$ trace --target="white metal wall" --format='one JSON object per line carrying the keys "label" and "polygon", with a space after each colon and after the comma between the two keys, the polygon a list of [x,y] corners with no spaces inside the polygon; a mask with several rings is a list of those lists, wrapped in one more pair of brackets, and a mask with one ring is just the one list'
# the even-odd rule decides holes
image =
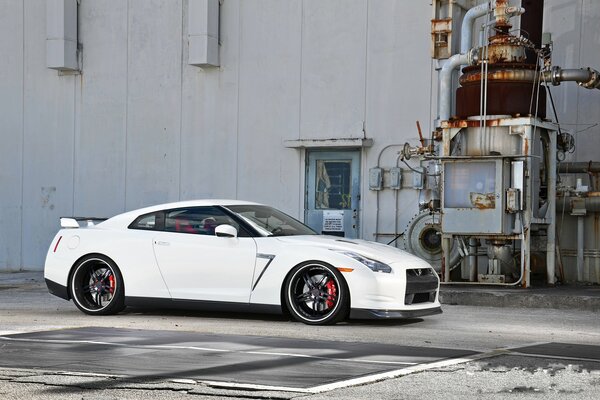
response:
{"label": "white metal wall", "polygon": [[[374,138],[374,146],[363,153],[362,237],[373,240],[378,206],[380,232],[402,231],[417,210],[415,190],[402,189],[397,199],[391,190],[381,192],[379,206],[373,193],[367,190],[366,172],[380,160],[383,167],[395,166],[398,148],[386,146],[417,141],[415,121],[419,120],[426,133],[431,129],[430,116],[436,113],[435,91],[437,74],[429,53],[431,6],[427,1],[377,0],[224,0],[221,9],[220,67],[202,69],[187,65],[187,0],[82,0],[79,11],[79,40],[83,46],[83,74],[78,76],[62,76],[45,67],[45,0],[0,0],[0,270],[41,269],[46,250],[62,215],[109,216],[119,212],[158,202],[207,197],[238,198],[270,203],[300,218],[303,211],[303,151],[283,147],[284,139]],[[553,32],[556,63],[564,67],[600,66],[599,37],[600,4],[593,0],[546,0],[545,30]],[[598,121],[600,94],[565,84],[554,90],[561,122],[590,125]],[[577,135],[579,160],[597,158],[599,127],[593,127]]]}

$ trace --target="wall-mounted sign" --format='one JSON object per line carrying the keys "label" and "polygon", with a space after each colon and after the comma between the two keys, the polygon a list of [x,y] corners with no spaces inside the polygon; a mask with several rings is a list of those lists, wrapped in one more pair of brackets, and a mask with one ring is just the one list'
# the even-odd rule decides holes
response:
{"label": "wall-mounted sign", "polygon": [[323,231],[332,232],[344,232],[344,212],[340,210],[323,210]]}

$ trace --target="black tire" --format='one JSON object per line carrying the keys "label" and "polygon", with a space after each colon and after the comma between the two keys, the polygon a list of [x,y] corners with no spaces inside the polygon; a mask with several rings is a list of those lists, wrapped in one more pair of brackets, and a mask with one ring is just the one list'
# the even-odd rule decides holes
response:
{"label": "black tire", "polygon": [[350,297],[346,282],[339,271],[334,267],[326,263],[318,261],[309,261],[296,266],[287,277],[284,289],[284,297],[287,308],[294,319],[309,325],[319,325],[334,324],[343,320],[347,317],[349,311]]}
{"label": "black tire", "polygon": [[79,260],[73,268],[70,280],[69,287],[71,297],[76,306],[84,313],[92,315],[105,315],[116,314],[124,309],[124,285],[122,276],[116,264],[109,258],[103,255],[97,254],[91,254]]}

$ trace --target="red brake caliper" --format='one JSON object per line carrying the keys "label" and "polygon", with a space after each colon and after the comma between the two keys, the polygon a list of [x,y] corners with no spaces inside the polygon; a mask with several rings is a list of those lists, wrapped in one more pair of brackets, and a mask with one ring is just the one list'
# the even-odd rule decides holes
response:
{"label": "red brake caliper", "polygon": [[115,282],[114,277],[115,276],[111,275],[107,278],[109,278],[109,291],[112,295],[114,292],[115,286]]}
{"label": "red brake caliper", "polygon": [[327,308],[329,308],[333,307],[335,299],[337,295],[337,288],[334,281],[330,280],[325,285],[329,296],[327,300],[326,301]]}

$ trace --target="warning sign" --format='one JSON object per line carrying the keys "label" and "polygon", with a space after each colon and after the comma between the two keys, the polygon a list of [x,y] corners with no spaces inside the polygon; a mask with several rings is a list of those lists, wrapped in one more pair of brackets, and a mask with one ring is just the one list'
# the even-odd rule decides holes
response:
{"label": "warning sign", "polygon": [[344,212],[336,210],[329,210],[327,211],[323,211],[323,231],[332,232],[344,232]]}

